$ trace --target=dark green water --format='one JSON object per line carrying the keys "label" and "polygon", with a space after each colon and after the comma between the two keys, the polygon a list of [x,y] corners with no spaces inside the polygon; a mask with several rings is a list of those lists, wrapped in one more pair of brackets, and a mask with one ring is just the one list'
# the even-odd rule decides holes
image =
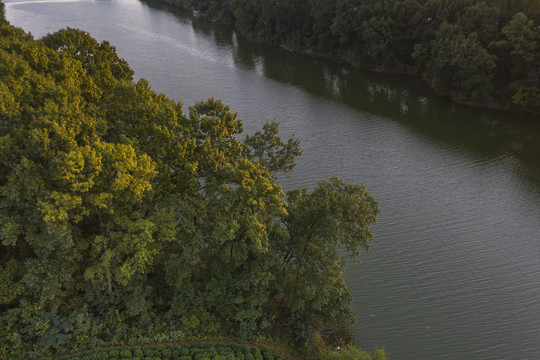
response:
{"label": "dark green water", "polygon": [[181,101],[187,106],[210,97],[220,98],[239,114],[247,132],[256,131],[268,118],[280,121],[283,135],[297,134],[305,151],[292,178],[280,180],[286,188],[312,186],[318,181],[337,175],[348,181],[364,184],[379,201],[382,208],[373,249],[363,256],[363,264],[350,264],[346,278],[353,294],[353,306],[359,321],[354,333],[358,344],[367,349],[383,345],[392,359],[540,359],[540,119],[459,106],[434,96],[430,90],[409,80],[387,75],[354,71],[345,65],[299,56],[282,50],[250,43],[236,36],[229,28],[200,22],[148,6],[135,0],[99,0],[95,1],[28,1],[7,3],[7,18],[13,24],[33,33],[37,37],[67,26],[84,29],[100,40],[108,39],[134,69],[136,78],[147,78],[155,89]]}

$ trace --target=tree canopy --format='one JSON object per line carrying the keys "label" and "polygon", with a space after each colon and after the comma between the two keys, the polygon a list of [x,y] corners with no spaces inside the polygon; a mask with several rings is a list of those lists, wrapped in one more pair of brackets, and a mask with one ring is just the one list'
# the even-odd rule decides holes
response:
{"label": "tree canopy", "polygon": [[421,76],[437,93],[460,100],[480,103],[497,102],[506,108],[518,110],[525,109],[540,112],[539,40],[540,36],[540,2],[536,0],[339,0],[280,1],[275,0],[146,0],[169,4],[186,9],[198,9],[206,18],[231,23],[239,34],[252,39],[286,46],[294,50],[321,54],[344,59],[358,68],[369,69],[375,68]]}
{"label": "tree canopy", "polygon": [[277,174],[294,170],[294,158],[301,154],[298,139],[281,140],[276,123],[267,123],[262,130],[239,141],[243,122],[220,100],[209,99],[185,109],[181,103],[154,92],[146,80],[132,81],[133,72],[108,42],[99,43],[82,30],[66,29],[38,39],[2,21],[0,39],[0,358],[37,356],[71,349],[90,348],[103,343],[129,342],[144,336],[180,330],[197,335],[224,334],[242,339],[284,333],[302,343],[309,342],[321,328],[349,329],[355,321],[350,306],[350,295],[343,278],[345,260],[337,251],[345,248],[354,259],[371,245],[373,234],[369,226],[377,220],[378,204],[362,186],[348,184],[336,178],[321,182],[312,192],[302,188],[285,194],[275,180]]}

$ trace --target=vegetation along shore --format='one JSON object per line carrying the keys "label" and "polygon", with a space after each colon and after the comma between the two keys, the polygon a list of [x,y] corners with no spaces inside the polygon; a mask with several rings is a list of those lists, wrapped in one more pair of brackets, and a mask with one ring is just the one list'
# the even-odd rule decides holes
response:
{"label": "vegetation along shore", "polygon": [[[244,127],[234,112],[219,100],[209,99],[184,110],[183,104],[153,91],[147,80],[132,81],[133,71],[108,41],[98,42],[84,31],[67,28],[38,39],[11,25],[4,19],[4,3],[0,6],[0,358],[5,359],[245,359],[386,359],[384,351],[376,349],[372,356],[351,345],[348,334],[354,323],[350,293],[344,279],[345,259],[336,249],[347,250],[350,258],[357,260],[361,252],[369,250],[374,235],[370,227],[377,219],[379,204],[361,185],[350,184],[334,177],[320,183],[313,190],[297,189],[285,193],[275,181],[278,174],[291,172],[301,152],[298,139],[281,140],[276,123],[269,122],[259,131],[239,139]],[[228,339],[226,346],[210,344],[215,337]]]}
{"label": "vegetation along shore", "polygon": [[185,10],[196,9],[205,19],[231,24],[239,34],[249,39],[281,46],[287,49],[313,56],[322,56],[347,62],[357,68],[412,75],[425,81],[438,94],[468,105],[530,113],[538,115],[540,111],[540,2],[533,0],[454,0],[374,0],[370,1],[352,0],[329,1],[325,0],[293,0],[284,2],[275,0],[144,0],[149,2],[167,4]]}

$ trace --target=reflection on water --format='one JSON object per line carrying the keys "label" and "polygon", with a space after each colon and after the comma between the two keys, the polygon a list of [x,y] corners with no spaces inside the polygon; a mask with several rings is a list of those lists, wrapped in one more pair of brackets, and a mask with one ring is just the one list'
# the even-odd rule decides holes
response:
{"label": "reflection on water", "polygon": [[268,78],[297,87],[314,95],[326,99],[330,98],[362,111],[390,118],[404,124],[411,129],[453,146],[465,146],[479,155],[497,158],[503,156],[516,158],[524,165],[522,176],[540,189],[540,118],[499,111],[469,107],[457,104],[436,95],[418,81],[393,75],[354,70],[346,64],[334,63],[321,59],[306,57],[273,47],[266,47],[240,38],[227,27],[195,21],[192,26],[195,31],[215,40],[217,45],[230,47],[233,52],[233,58],[237,66],[254,71]]}
{"label": "reflection on water", "polygon": [[461,106],[435,96],[428,88],[410,79],[377,73],[355,71],[347,65],[298,55],[281,49],[253,43],[237,36],[227,27],[193,20],[189,14],[171,14],[133,0],[87,2],[9,4],[7,8],[7,19],[39,36],[66,26],[82,28],[101,40],[108,39],[134,69],[136,78],[146,77],[155,89],[188,105],[211,96],[221,99],[239,113],[247,132],[258,131],[267,118],[279,120],[284,137],[294,133],[300,138],[304,153],[292,178],[279,179],[285,188],[310,186],[335,174],[347,181],[365,184],[380,203],[382,211],[375,229],[375,245],[360,265],[347,266],[347,280],[353,296],[353,308],[359,320],[354,332],[355,338],[365,349],[382,344],[394,359],[540,359],[540,119]]}

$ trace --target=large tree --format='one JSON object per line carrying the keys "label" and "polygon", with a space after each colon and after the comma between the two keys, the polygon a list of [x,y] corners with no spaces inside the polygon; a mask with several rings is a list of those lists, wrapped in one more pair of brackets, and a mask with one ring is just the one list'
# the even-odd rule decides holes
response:
{"label": "large tree", "polygon": [[518,106],[540,109],[540,34],[539,27],[523,13],[519,12],[506,25],[502,30],[503,37],[500,41],[492,43],[492,46],[500,51],[501,63],[507,65],[506,71],[510,73],[511,79],[509,86],[512,98],[512,103]]}
{"label": "large tree", "polygon": [[293,332],[300,326],[312,334],[323,325],[349,329],[353,321],[348,290],[343,279],[344,261],[335,249],[344,248],[356,257],[361,248],[368,250],[373,234],[368,226],[376,220],[378,206],[361,186],[346,184],[336,179],[321,183],[313,192],[298,190],[285,195],[276,181],[276,173],[293,171],[295,157],[301,153],[297,139],[281,140],[276,123],[267,123],[262,130],[241,140],[242,123],[229,107],[214,98],[194,105],[184,112],[182,104],[154,92],[146,80],[131,81],[132,71],[107,42],[99,44],[86,33],[73,29],[62,30],[39,41],[5,23],[0,28],[0,228],[0,357],[97,345],[101,342],[126,341],[142,334],[182,329],[197,334],[223,333],[247,339],[285,326]]}
{"label": "large tree", "polygon": [[430,51],[419,44],[415,46],[413,56],[419,65],[426,68],[426,77],[431,80],[432,85],[437,92],[444,95],[449,95],[463,100],[484,101],[492,100],[491,96],[493,80],[493,70],[495,66],[495,56],[490,54],[483,46],[474,32],[466,36],[460,26],[443,23],[432,42]]}

